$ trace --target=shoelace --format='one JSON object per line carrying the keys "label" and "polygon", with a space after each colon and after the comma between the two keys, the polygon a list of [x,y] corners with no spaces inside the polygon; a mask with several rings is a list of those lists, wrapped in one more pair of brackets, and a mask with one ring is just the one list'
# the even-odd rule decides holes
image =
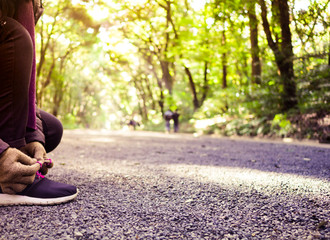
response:
{"label": "shoelace", "polygon": [[39,171],[36,173],[36,177],[39,179],[40,178],[45,178],[44,174],[43,176]]}
{"label": "shoelace", "polygon": [[[37,171],[36,176],[38,179],[41,178],[45,178],[45,176],[39,171]],[[44,159],[50,161],[45,163],[47,165],[51,165],[52,163],[52,159]],[[39,161],[36,162],[40,165],[40,169],[41,169],[43,164]]]}

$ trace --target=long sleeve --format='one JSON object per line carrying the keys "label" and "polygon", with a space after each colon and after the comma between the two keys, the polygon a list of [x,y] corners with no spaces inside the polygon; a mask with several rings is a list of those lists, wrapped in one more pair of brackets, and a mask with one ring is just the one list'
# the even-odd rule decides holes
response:
{"label": "long sleeve", "polygon": [[9,145],[5,142],[0,139],[0,156],[8,147],[9,149]]}
{"label": "long sleeve", "polygon": [[39,142],[45,145],[45,137],[43,131],[43,126],[41,117],[37,109],[36,125],[37,129],[31,129],[27,128],[27,133],[26,131],[25,139],[26,143],[35,142]]}

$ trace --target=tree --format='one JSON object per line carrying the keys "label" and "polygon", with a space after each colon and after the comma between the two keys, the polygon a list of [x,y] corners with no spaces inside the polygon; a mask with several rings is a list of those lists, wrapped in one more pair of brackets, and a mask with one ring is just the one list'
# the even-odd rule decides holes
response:
{"label": "tree", "polygon": [[[294,77],[293,60],[294,55],[293,54],[291,37],[289,9],[287,0],[273,0],[272,3],[273,17],[274,23],[280,27],[280,36],[277,35],[277,33],[272,33],[276,36],[276,41],[274,41],[270,27],[267,17],[267,9],[266,5],[265,0],[260,0],[261,12],[261,16],[262,18],[264,31],[266,35],[267,41],[269,46],[273,52],[277,66],[279,70],[283,86],[283,90],[282,99],[283,101],[282,110],[286,111],[293,108],[297,105],[296,86]],[[272,28],[275,29],[276,25]]]}
{"label": "tree", "polygon": [[[168,29],[170,24],[174,35],[175,40],[174,43],[174,47],[180,46],[180,35],[174,22],[172,16],[171,4],[173,4],[169,1],[166,1],[166,5],[161,4],[157,1],[160,6],[165,9],[166,13],[166,17],[167,27]],[[195,82],[194,81],[193,76],[191,72],[189,67],[187,67],[187,65],[182,62],[183,67],[188,79],[189,84],[191,91],[193,95],[193,104],[194,110],[196,110],[200,107],[202,103],[199,100]],[[179,56],[176,56],[180,59],[184,58],[182,51],[179,51]],[[169,33],[167,33],[167,39],[169,39]],[[190,8],[189,7],[186,2],[186,7]]]}
{"label": "tree", "polygon": [[[311,106],[310,101],[324,104],[327,100],[323,91],[314,94],[324,83],[314,76],[321,76],[316,69],[323,69],[324,59],[329,53],[328,37],[329,15],[326,11],[329,0],[313,1],[306,10],[295,10],[295,5],[288,6],[287,0],[259,0],[262,15],[256,6],[258,0],[200,0],[141,0],[85,1],[53,0],[47,2],[45,14],[37,28],[38,64],[38,101],[44,109],[53,113],[60,117],[85,126],[100,126],[103,122],[115,121],[119,122],[129,116],[138,115],[144,123],[153,122],[157,125],[162,119],[162,113],[168,108],[179,107],[182,117],[187,121],[195,116],[211,118],[220,115],[231,118],[265,117],[270,120],[277,112],[286,111],[297,106],[297,95],[299,98],[299,109],[303,106]],[[263,27],[265,34],[260,34],[259,27]]]}
{"label": "tree", "polygon": [[250,32],[251,52],[252,59],[251,68],[252,70],[251,75],[252,83],[259,84],[261,83],[261,63],[259,55],[260,55],[260,51],[258,41],[258,20],[256,14],[255,8],[256,6],[256,2],[254,1],[248,1],[248,12],[249,22]]}
{"label": "tree", "polygon": [[[74,78],[72,72],[68,69],[74,69],[78,65],[74,59],[74,55],[98,42],[96,35],[98,31],[99,25],[92,20],[83,6],[73,6],[71,1],[61,0],[55,4],[48,1],[46,16],[41,18],[36,30],[38,43],[37,56],[38,56],[37,75],[37,98],[38,106],[50,112],[56,116],[63,115],[64,110],[61,106],[62,104],[68,106],[67,102],[63,101],[76,102],[76,99],[67,100],[70,96],[76,96],[72,93],[77,89],[70,82]],[[74,104],[65,109],[69,113],[73,112],[78,113],[74,109]],[[83,93],[85,88],[79,90]],[[93,29],[92,33],[87,29]]]}

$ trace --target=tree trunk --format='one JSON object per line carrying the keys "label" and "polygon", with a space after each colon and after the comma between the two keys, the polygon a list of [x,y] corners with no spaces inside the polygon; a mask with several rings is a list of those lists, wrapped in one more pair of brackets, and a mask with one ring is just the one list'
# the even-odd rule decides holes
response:
{"label": "tree trunk", "polygon": [[161,61],[160,61],[162,72],[162,80],[165,84],[165,86],[168,90],[170,94],[172,94],[173,84],[173,78],[170,73],[169,66],[169,62],[165,60]]}
{"label": "tree trunk", "polygon": [[222,82],[222,87],[223,89],[227,88],[227,72],[226,57],[226,53],[223,53],[222,58],[222,66],[223,64],[222,69],[223,73]]}
{"label": "tree trunk", "polygon": [[[151,68],[151,71],[155,78],[156,78],[158,87],[159,87],[160,92],[159,97],[158,103],[161,110],[162,115],[163,117],[164,111],[164,91],[162,82],[157,73],[154,66],[152,58],[152,54],[155,54],[157,56],[154,52],[151,52],[151,55],[143,53],[144,57]],[[140,52],[142,52],[141,50]]]}
{"label": "tree trunk", "polygon": [[56,91],[55,95],[54,93],[53,101],[54,103],[52,113],[55,116],[59,115],[58,114],[58,113],[60,106],[61,103],[63,98],[63,94],[62,92],[58,92]]}
{"label": "tree trunk", "polygon": [[160,92],[160,100],[158,102],[161,109],[162,116],[164,116],[164,111],[165,113],[164,108],[164,94],[162,90]]}
{"label": "tree trunk", "polygon": [[146,95],[145,91],[143,87],[142,80],[138,78],[136,78],[133,82],[135,87],[138,91],[138,95],[137,96],[139,97],[139,101],[138,102],[140,114],[142,117],[144,121],[148,121],[148,112],[146,104]]}
{"label": "tree trunk", "polygon": [[146,77],[144,78],[146,86],[146,87],[148,91],[148,94],[150,98],[152,105],[151,103],[151,108],[154,110],[156,110],[156,103],[154,98],[152,89],[150,81],[148,77]]}
{"label": "tree trunk", "polygon": [[207,95],[209,90],[208,79],[208,65],[209,65],[208,61],[205,61],[204,66],[204,84],[202,90],[202,96],[200,100],[199,107],[201,107],[206,99],[207,97]]}
{"label": "tree trunk", "polygon": [[281,74],[283,78],[284,92],[284,106],[283,110],[289,110],[297,105],[296,90],[296,84],[294,79],[293,60],[294,55],[293,54],[290,25],[290,20],[289,9],[287,0],[277,0],[278,5],[280,13],[280,22],[282,33],[282,51],[285,57],[284,62],[280,63],[281,67],[280,68]]}
{"label": "tree trunk", "polygon": [[[224,52],[222,54],[222,87],[223,89],[227,88],[227,55],[226,50],[224,50]],[[222,33],[222,47],[223,49],[226,49],[226,39],[225,30],[223,30]]]}
{"label": "tree trunk", "polygon": [[290,23],[289,8],[286,0],[274,0],[273,5],[278,8],[279,16],[279,23],[281,27],[281,39],[282,41],[280,47],[278,42],[274,42],[271,33],[269,23],[267,17],[267,10],[266,5],[264,0],[260,0],[262,21],[263,21],[263,26],[267,39],[268,45],[272,50],[274,54],[275,58],[280,74],[283,86],[282,102],[282,110],[285,111],[295,107],[297,104],[296,89],[296,84],[294,80],[293,61],[293,55],[291,37],[291,33],[289,25]]}
{"label": "tree trunk", "polygon": [[249,25],[250,27],[250,38],[251,46],[252,66],[252,72],[251,77],[252,83],[256,84],[260,84],[261,82],[261,64],[259,55],[260,51],[258,43],[258,21],[256,16],[255,7],[255,1],[248,6]]}
{"label": "tree trunk", "polygon": [[194,82],[193,79],[192,75],[189,69],[185,65],[185,71],[188,77],[190,86],[193,94],[193,102],[194,110],[197,110],[199,107],[199,103],[197,95],[196,87]]}
{"label": "tree trunk", "polygon": [[[166,31],[166,40],[165,47],[163,53],[163,57],[164,59],[160,61],[161,66],[163,75],[162,78],[162,79],[165,84],[165,86],[168,90],[170,95],[172,95],[173,82],[174,82],[169,70],[170,64],[169,60],[167,56],[168,49],[170,42],[170,35],[168,31]],[[171,21],[171,3],[170,1],[166,1],[166,6],[159,4],[162,7],[166,10],[166,27],[167,29],[170,25]]]}
{"label": "tree trunk", "polygon": [[[329,46],[328,60],[328,65],[330,68],[330,43],[329,45],[328,48]],[[329,40],[330,38],[330,30],[329,32]]]}

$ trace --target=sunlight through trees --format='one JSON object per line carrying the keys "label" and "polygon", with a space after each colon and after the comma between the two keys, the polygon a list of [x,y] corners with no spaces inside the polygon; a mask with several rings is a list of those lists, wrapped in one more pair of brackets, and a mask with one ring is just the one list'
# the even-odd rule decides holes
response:
{"label": "sunlight through trees", "polygon": [[[224,123],[204,127],[211,132],[218,130],[226,134],[245,134],[250,135],[267,134],[277,129],[271,124],[275,116],[281,114],[290,120],[290,125],[299,128],[299,122],[294,123],[291,117],[311,113],[324,116],[329,114],[330,45],[329,24],[329,0],[262,0],[258,1],[190,0],[141,0],[137,1],[101,0],[88,1],[80,0],[47,0],[45,4],[45,12],[37,27],[38,64],[37,68],[38,82],[38,102],[41,107],[60,117],[67,127],[117,128],[123,126],[127,120],[134,118],[141,123],[144,128],[163,129],[162,114],[168,109],[179,109],[181,115],[182,129],[188,131],[194,131],[194,123],[199,120],[208,119],[228,119]],[[234,125],[233,129],[227,129],[229,123]]]}

